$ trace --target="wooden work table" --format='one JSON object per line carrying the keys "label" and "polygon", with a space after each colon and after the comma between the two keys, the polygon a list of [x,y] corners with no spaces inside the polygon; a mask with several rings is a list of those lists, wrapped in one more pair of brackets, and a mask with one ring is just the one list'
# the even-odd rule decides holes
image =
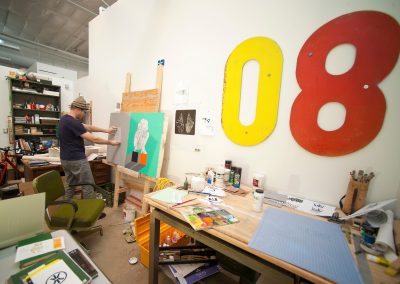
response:
{"label": "wooden work table", "polygon": [[[248,244],[252,237],[264,213],[265,209],[272,206],[264,204],[264,208],[262,212],[258,213],[252,210],[253,197],[251,193],[244,197],[228,194],[224,199],[225,206],[221,206],[240,220],[239,223],[223,226],[219,226],[203,231],[194,231],[190,225],[186,223],[182,215],[175,208],[171,208],[168,204],[151,198],[154,193],[145,195],[145,200],[150,206],[154,208],[151,215],[151,233],[149,246],[150,250],[150,283],[157,283],[158,262],[155,256],[158,256],[158,248],[159,238],[159,221],[164,222],[207,245],[227,256],[233,258],[237,261],[271,278],[270,281],[274,283],[296,283],[302,278],[306,279],[314,283],[332,283],[332,282],[320,276],[274,257],[250,248]],[[368,262],[373,280],[371,283],[400,283],[400,276],[390,277],[383,272],[384,267],[374,263]],[[285,207],[280,208],[286,211],[307,216],[314,218],[325,219]],[[202,196],[190,194],[184,198],[187,200],[196,197],[201,198],[205,196]],[[354,253],[353,243],[349,246]]]}
{"label": "wooden work table", "polygon": [[[25,181],[31,181],[35,178],[44,173],[54,170],[59,171],[61,174],[64,171],[62,165],[52,164],[40,166],[32,166],[29,164],[30,160],[22,160],[24,167],[24,171]],[[89,162],[92,172],[95,184],[103,184],[107,183],[111,181],[111,167],[103,163],[102,164],[102,160],[93,160]]]}

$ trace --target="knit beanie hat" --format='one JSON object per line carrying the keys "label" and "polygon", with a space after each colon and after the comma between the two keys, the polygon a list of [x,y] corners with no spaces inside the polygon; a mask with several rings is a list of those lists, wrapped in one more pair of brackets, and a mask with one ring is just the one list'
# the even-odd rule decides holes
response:
{"label": "knit beanie hat", "polygon": [[84,96],[80,96],[74,100],[71,104],[70,107],[74,107],[84,110],[89,110],[89,105],[85,100],[83,97]]}

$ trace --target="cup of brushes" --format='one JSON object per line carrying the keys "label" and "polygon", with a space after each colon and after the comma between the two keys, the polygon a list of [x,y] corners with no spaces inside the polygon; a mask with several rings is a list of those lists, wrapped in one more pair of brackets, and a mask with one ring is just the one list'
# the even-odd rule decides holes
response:
{"label": "cup of brushes", "polygon": [[346,195],[342,197],[341,201],[343,201],[342,211],[346,214],[351,214],[358,210],[364,206],[368,190],[369,184],[373,177],[375,176],[373,172],[366,174],[363,170],[359,170],[357,174],[354,169],[350,174],[350,179],[347,190]]}

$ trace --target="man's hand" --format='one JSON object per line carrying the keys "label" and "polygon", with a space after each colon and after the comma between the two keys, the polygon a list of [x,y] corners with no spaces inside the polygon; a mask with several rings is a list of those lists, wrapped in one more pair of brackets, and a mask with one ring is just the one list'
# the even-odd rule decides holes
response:
{"label": "man's hand", "polygon": [[107,129],[106,130],[105,132],[109,134],[113,134],[119,129],[117,127],[113,126]]}
{"label": "man's hand", "polygon": [[119,141],[113,140],[109,140],[109,144],[115,146],[117,146],[121,144],[121,142]]}

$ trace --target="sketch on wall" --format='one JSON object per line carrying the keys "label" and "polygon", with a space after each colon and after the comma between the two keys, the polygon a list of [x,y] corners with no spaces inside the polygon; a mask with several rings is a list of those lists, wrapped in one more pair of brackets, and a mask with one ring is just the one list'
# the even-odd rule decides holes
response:
{"label": "sketch on wall", "polygon": [[196,110],[176,110],[175,119],[175,134],[189,135],[193,135],[195,134],[196,122]]}
{"label": "sketch on wall", "polygon": [[162,144],[163,140],[162,138],[166,129],[164,113],[155,112],[153,113],[111,113],[110,126],[117,126],[122,129],[108,138],[113,139],[120,138],[121,144],[119,147],[111,146],[107,146],[107,160],[130,169],[152,177],[158,177],[162,160],[163,149]]}

